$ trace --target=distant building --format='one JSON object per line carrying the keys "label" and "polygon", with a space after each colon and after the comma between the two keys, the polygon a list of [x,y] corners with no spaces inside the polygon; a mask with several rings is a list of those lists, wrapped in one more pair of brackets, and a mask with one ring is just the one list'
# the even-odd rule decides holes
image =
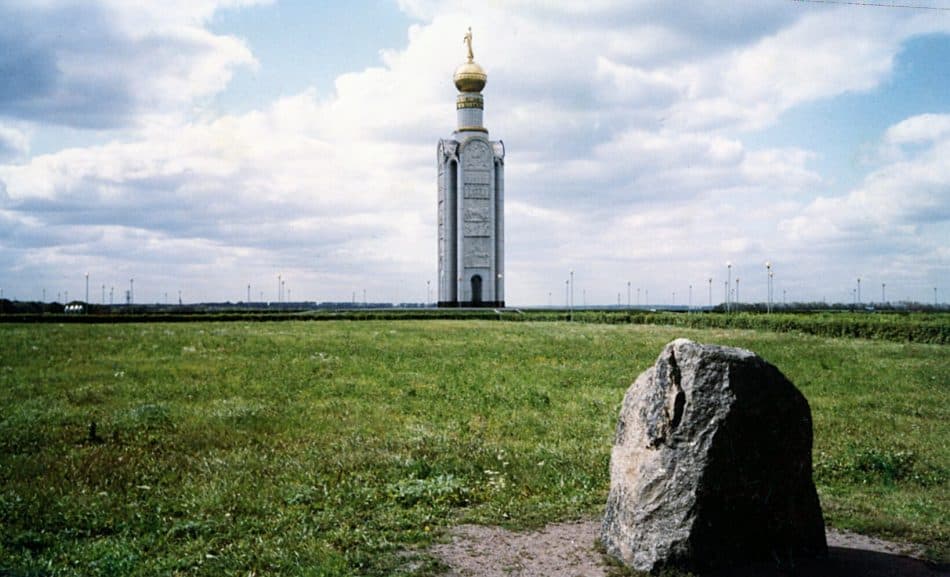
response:
{"label": "distant building", "polygon": [[487,81],[487,74],[473,59],[470,28],[464,39],[468,47],[468,59],[455,70],[454,83],[459,92],[457,99],[457,128],[449,139],[440,140],[438,146],[438,227],[439,307],[504,307],[504,145],[502,141],[490,141],[483,120],[484,99],[481,93]]}

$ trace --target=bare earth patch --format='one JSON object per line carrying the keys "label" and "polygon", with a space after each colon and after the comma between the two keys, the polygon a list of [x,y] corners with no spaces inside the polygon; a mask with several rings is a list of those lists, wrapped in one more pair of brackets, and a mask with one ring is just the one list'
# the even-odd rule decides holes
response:
{"label": "bare earth patch", "polygon": [[[431,552],[450,567],[446,577],[608,577],[610,568],[595,546],[600,528],[599,520],[550,524],[539,531],[515,532],[496,527],[461,525],[451,531],[451,542],[434,546]],[[917,547],[893,543],[854,534],[828,530],[829,555],[827,559],[805,561],[796,567],[752,566],[708,574],[717,577],[771,576],[874,577],[894,576],[909,577],[936,577],[949,575],[946,567],[934,567],[917,558],[923,552]]]}

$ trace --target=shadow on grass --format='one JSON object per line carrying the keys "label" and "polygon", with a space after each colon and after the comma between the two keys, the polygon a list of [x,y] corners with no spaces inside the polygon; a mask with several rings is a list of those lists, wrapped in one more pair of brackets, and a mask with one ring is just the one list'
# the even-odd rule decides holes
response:
{"label": "shadow on grass", "polygon": [[796,566],[777,567],[773,564],[763,563],[737,568],[724,569],[702,574],[698,577],[863,577],[936,577],[950,575],[950,564],[935,565],[916,559],[899,555],[866,550],[840,547],[829,547],[829,553],[826,558],[800,560]]}

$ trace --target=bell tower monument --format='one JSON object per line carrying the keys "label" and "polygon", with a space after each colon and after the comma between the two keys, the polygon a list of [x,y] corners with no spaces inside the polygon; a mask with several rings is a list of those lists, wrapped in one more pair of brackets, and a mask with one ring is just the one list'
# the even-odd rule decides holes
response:
{"label": "bell tower monument", "polygon": [[487,74],[474,60],[471,28],[463,37],[467,48],[467,61],[458,66],[453,77],[458,93],[456,101],[457,127],[450,138],[439,140],[437,151],[438,173],[438,229],[439,307],[504,307],[504,145],[502,141],[491,141],[483,124],[484,99],[481,93],[487,83]]}

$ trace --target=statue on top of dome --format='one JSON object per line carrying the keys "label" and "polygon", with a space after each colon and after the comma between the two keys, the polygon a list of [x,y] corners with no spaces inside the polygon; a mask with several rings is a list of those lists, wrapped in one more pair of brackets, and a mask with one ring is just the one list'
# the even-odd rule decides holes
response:
{"label": "statue on top of dome", "polygon": [[468,54],[467,55],[467,62],[473,62],[474,56],[473,57],[472,40],[472,34],[471,27],[469,27],[467,32],[463,38],[463,42],[467,45]]}

